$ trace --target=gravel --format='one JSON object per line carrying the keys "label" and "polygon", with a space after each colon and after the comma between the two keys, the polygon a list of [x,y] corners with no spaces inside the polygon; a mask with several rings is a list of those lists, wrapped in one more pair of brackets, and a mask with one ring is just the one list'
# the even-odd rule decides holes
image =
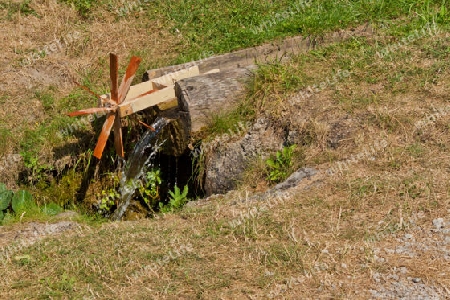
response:
{"label": "gravel", "polygon": [[[445,218],[435,218],[429,226],[417,226],[413,219],[413,225],[404,236],[397,238],[395,243],[388,248],[374,248],[374,258],[378,263],[389,265],[389,261],[395,259],[395,256],[401,255],[401,257],[406,259],[417,260],[427,254],[431,254],[438,259],[442,259],[446,261],[450,261],[450,251],[449,247],[450,239],[450,231]],[[371,275],[376,285],[369,291],[374,299],[450,299],[450,292],[447,288],[440,286],[436,283],[415,276],[405,267],[398,268],[394,267],[386,274],[375,272]]]}

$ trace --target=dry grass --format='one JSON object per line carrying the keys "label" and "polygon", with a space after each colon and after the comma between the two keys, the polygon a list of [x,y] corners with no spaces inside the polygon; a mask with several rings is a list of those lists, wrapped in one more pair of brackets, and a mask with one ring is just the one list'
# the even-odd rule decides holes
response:
{"label": "dry grass", "polygon": [[[378,191],[370,191],[363,197],[358,197],[361,185],[377,181],[382,186],[387,180],[394,186],[400,183],[393,176],[383,180],[370,178],[361,182],[348,178],[334,182],[319,176],[301,186],[286,199],[267,211],[261,211],[256,217],[247,219],[235,229],[228,225],[230,221],[256,207],[264,207],[264,203],[229,204],[229,200],[240,199],[236,194],[228,195],[226,203],[217,200],[201,208],[187,209],[178,215],[167,215],[163,219],[109,224],[100,229],[82,231],[59,239],[47,239],[35,246],[21,251],[20,255],[31,255],[27,261],[7,261],[2,270],[5,280],[1,284],[2,295],[17,299],[33,294],[40,297],[97,298],[113,297],[127,299],[146,298],[165,299],[182,298],[265,299],[272,293],[291,299],[306,298],[345,298],[368,299],[368,289],[373,285],[372,272],[388,273],[392,267],[407,266],[410,272],[432,284],[449,285],[448,279],[439,275],[433,268],[445,272],[448,266],[436,256],[438,252],[434,251],[419,259],[393,254],[389,255],[377,254],[390,260],[388,265],[374,259],[374,249],[395,248],[396,236],[400,237],[411,229],[405,224],[413,211],[425,212],[417,224],[427,226],[443,207],[426,209],[420,208],[428,199],[419,199],[414,203],[405,200],[399,208],[398,190],[387,187]],[[166,257],[166,261],[154,273],[147,267]],[[398,225],[402,216],[405,226],[392,233],[385,228]]]}
{"label": "dry grass", "polygon": [[[21,143],[26,143],[26,131],[37,131],[56,120],[71,109],[84,107],[96,104],[96,99],[81,91],[77,92],[77,88],[73,80],[80,82],[100,94],[109,90],[108,59],[109,51],[119,54],[121,70],[124,70],[131,55],[140,55],[144,62],[137,74],[136,80],[140,81],[143,71],[149,68],[164,64],[178,55],[172,50],[177,43],[175,36],[169,33],[160,21],[143,18],[115,18],[113,13],[99,9],[96,16],[87,23],[82,21],[76,11],[54,1],[34,1],[30,5],[39,17],[32,14],[24,16],[16,13],[7,19],[6,11],[1,16],[0,42],[4,45],[0,62],[2,75],[0,79],[0,102],[3,108],[0,112],[1,128],[10,132],[8,147],[3,147],[0,156],[10,153],[16,153],[21,150]],[[55,154],[55,148],[67,145],[74,141],[56,141],[53,133],[46,136],[47,142],[39,141],[39,157],[41,165],[62,158]],[[36,52],[43,51],[45,46],[50,46],[57,39],[63,46],[44,57],[37,55],[30,65],[20,63]],[[17,174],[2,172],[3,182],[14,187]],[[50,110],[45,108],[39,94],[49,95],[52,101]],[[75,92],[82,95],[63,100],[70,94]],[[64,124],[57,124],[53,131],[64,129]],[[75,33],[79,35],[77,39],[68,39]],[[35,143],[29,137],[30,143]]]}
{"label": "dry grass", "polygon": [[[448,151],[449,137],[448,114],[433,112],[432,107],[445,109],[448,105],[450,70],[448,66],[450,38],[447,28],[437,35],[425,37],[407,45],[389,57],[381,58],[376,55],[377,43],[386,42],[381,34],[373,39],[361,39],[323,49],[294,60],[266,84],[273,93],[266,93],[267,113],[284,125],[301,132],[298,142],[303,145],[306,164],[319,170],[319,174],[290,191],[286,200],[246,201],[244,191],[239,191],[205,201],[176,214],[170,214],[151,220],[106,224],[101,228],[87,228],[60,238],[48,238],[18,253],[29,258],[6,260],[0,269],[4,279],[0,283],[0,293],[7,299],[41,298],[198,299],[268,299],[271,295],[279,299],[368,299],[372,295],[369,290],[386,286],[392,279],[376,282],[376,273],[386,277],[401,267],[406,267],[408,276],[420,278],[425,284],[438,290],[450,286],[447,235],[433,230],[432,220],[439,217],[447,218],[450,205],[448,198],[449,166]],[[285,81],[288,71],[302,78],[300,87],[321,82],[336,70],[345,67],[353,74],[309,98],[294,103],[290,101],[296,92],[282,93],[276,90]],[[346,163],[347,169],[330,176],[325,170],[336,166],[337,162]],[[428,114],[434,114],[435,119],[418,128],[415,124],[426,119]],[[387,145],[372,151],[375,141],[385,140]],[[229,224],[239,217],[245,222],[235,227]],[[412,234],[415,242],[407,245],[405,234]],[[160,268],[154,272],[147,268],[160,261]],[[367,150],[370,154],[351,159]],[[269,105],[282,102],[283,106]]]}

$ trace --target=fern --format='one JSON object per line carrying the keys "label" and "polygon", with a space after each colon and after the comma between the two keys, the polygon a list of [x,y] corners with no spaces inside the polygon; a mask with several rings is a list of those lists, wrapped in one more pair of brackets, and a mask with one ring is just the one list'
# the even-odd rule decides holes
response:
{"label": "fern", "polygon": [[188,201],[187,194],[188,196],[188,187],[189,186],[185,185],[183,191],[183,192],[176,186],[174,187],[174,191],[169,191],[170,199],[168,204],[167,205],[163,205],[163,203],[159,202],[160,210],[160,211],[164,213],[168,212],[172,212],[179,209],[185,205]]}

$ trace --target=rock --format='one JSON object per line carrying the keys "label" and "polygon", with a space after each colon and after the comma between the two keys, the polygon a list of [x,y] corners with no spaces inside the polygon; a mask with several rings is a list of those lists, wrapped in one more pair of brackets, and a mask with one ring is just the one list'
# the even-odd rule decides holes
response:
{"label": "rock", "polygon": [[441,229],[445,227],[445,223],[443,218],[437,218],[433,220],[433,224],[437,230]]}
{"label": "rock", "polygon": [[405,236],[405,239],[412,239],[413,237],[413,235],[411,234],[405,234],[404,238]]}
{"label": "rock", "polygon": [[68,219],[70,220],[79,216],[79,214],[77,212],[69,210],[68,210],[66,211],[65,211],[56,215],[55,218],[56,219]]}
{"label": "rock", "polygon": [[294,187],[298,185],[300,181],[306,177],[310,177],[316,174],[318,172],[314,169],[310,168],[302,168],[290,175],[284,182],[277,184],[274,188],[274,190],[285,190]]}
{"label": "rock", "polygon": [[283,148],[283,131],[274,128],[267,119],[262,118],[257,120],[248,132],[242,137],[226,134],[217,138],[212,142],[203,146],[205,157],[205,175],[204,188],[207,196],[217,193],[224,193],[236,187],[238,181],[242,179],[243,172],[250,161],[258,156],[266,159],[270,154]]}

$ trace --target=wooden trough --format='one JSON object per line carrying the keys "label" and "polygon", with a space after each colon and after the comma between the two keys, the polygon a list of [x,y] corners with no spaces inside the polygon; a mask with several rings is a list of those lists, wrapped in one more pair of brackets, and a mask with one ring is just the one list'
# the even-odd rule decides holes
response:
{"label": "wooden trough", "polygon": [[118,60],[116,55],[110,54],[111,94],[100,96],[100,107],[83,110],[68,114],[74,116],[90,113],[105,112],[107,117],[93,155],[100,159],[110,132],[114,126],[114,138],[116,151],[119,156],[124,157],[120,120],[122,118],[151,107],[155,108],[158,114],[171,118],[174,129],[171,134],[172,155],[178,156],[186,149],[191,135],[205,127],[212,116],[232,107],[236,98],[244,89],[243,82],[251,76],[253,70],[257,64],[276,60],[285,61],[292,55],[307,51],[314,48],[318,45],[324,45],[344,40],[350,37],[370,34],[370,30],[367,26],[359,30],[335,32],[319,39],[301,36],[288,38],[283,41],[246,49],[219,56],[209,57],[201,60],[179,65],[150,70],[144,73],[143,82],[133,86],[130,85],[139,64],[140,58],[132,57],[121,85],[117,85]]}

